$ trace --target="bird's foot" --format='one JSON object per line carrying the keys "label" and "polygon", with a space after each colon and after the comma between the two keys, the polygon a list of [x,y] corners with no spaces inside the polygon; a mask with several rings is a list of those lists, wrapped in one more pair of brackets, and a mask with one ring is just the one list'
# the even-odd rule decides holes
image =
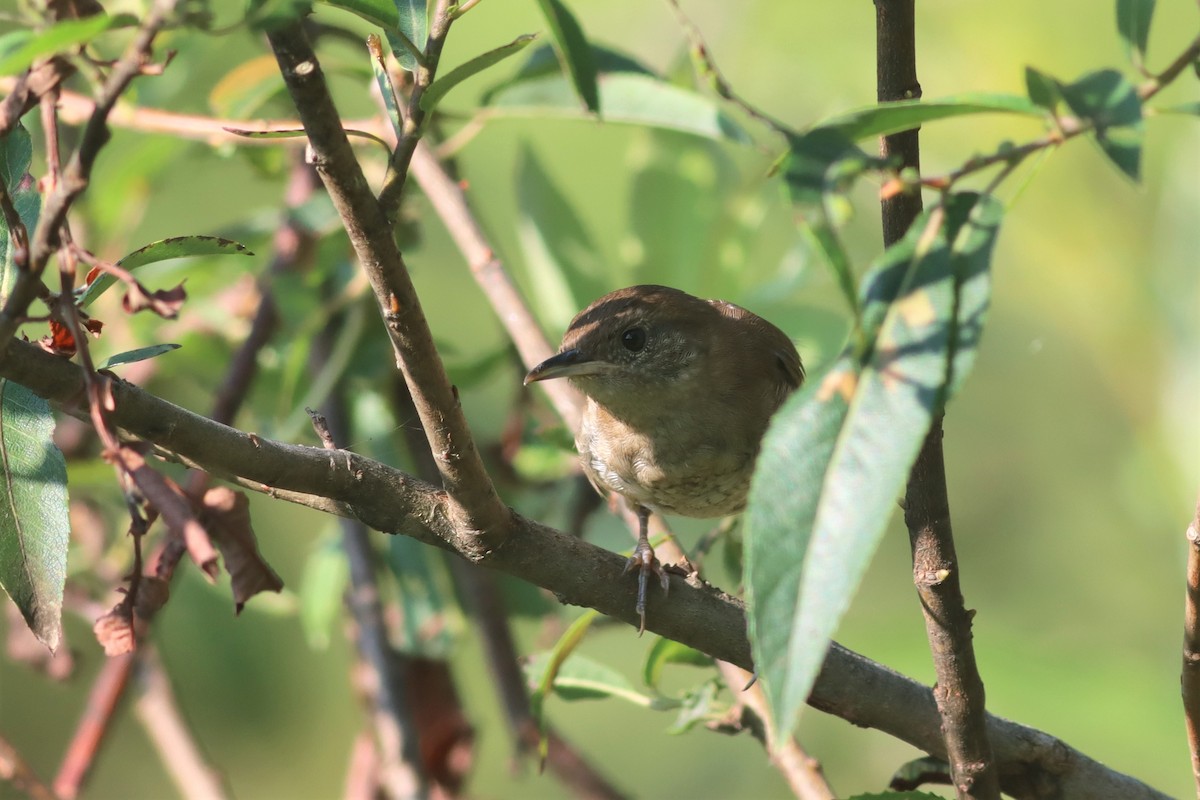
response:
{"label": "bird's foot", "polygon": [[653,548],[647,540],[642,539],[635,547],[624,568],[624,574],[638,568],[638,591],[635,609],[639,615],[640,620],[639,629],[639,637],[645,630],[647,588],[648,578],[652,574],[658,577],[661,586],[665,595],[669,590],[669,577],[662,565],[655,556]]}

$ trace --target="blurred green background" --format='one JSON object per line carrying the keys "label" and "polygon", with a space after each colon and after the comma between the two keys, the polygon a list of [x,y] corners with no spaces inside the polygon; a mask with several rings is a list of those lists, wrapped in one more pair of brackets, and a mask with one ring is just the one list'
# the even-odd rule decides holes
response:
{"label": "blurred green background", "polygon": [[[991,711],[1059,736],[1091,756],[1180,797],[1192,792],[1178,689],[1185,539],[1200,474],[1200,131],[1193,117],[1149,119],[1142,186],[1131,185],[1086,142],[1074,141],[1005,185],[1010,209],[995,256],[993,309],[976,368],[945,420],[951,501],[967,602],[976,609],[975,642]],[[460,173],[498,251],[535,303],[552,340],[573,312],[545,276],[564,268],[597,294],[635,282],[662,282],[744,304],[792,333],[813,376],[836,352],[847,325],[833,285],[801,248],[778,184],[762,180],[775,152],[608,123],[507,119],[491,122],[459,154]],[[227,594],[185,570],[155,628],[163,659],[197,738],[240,798],[320,798],[340,795],[353,736],[365,722],[346,675],[352,656],[337,624],[325,650],[308,646],[293,598],[253,600],[236,620]],[[155,341],[183,342],[146,377],[150,389],[202,413],[244,328],[228,311],[239,282],[265,268],[283,186],[271,156],[118,130],[101,158],[75,236],[112,259],[149,241],[186,233],[230,235],[250,243],[258,256],[167,265],[155,280],[186,276],[193,299],[178,322],[118,321],[94,347],[104,354]],[[874,101],[874,17],[871,3],[774,3],[685,2],[730,84],[752,102],[795,126]],[[918,4],[918,65],[926,98],[979,89],[1022,93],[1026,63],[1068,81],[1091,69],[1125,65],[1110,3],[1081,0],[979,4],[926,0]],[[733,740],[700,730],[668,737],[672,717],[613,701],[569,704],[551,699],[551,721],[621,788],[634,796],[716,798],[786,796],[786,788],[748,735]],[[466,368],[501,347],[502,330],[424,199],[414,192],[408,204],[421,236],[406,254],[429,318],[453,368]],[[895,519],[838,637],[843,644],[926,683],[933,678],[903,527]],[[71,617],[66,634],[80,661],[73,680],[60,686],[0,658],[0,730],[47,780],[52,777],[102,657],[85,622]],[[451,657],[479,738],[469,794],[480,797],[564,797],[562,787],[529,764],[515,764],[476,636],[460,624]],[[263,358],[264,380],[239,426],[296,441],[311,441],[308,425],[285,422],[303,403],[303,333],[318,280],[297,278],[279,287],[294,313]],[[261,39],[243,31],[221,36],[173,34],[167,44],[181,51],[164,76],[136,83],[139,104],[208,115],[211,88],[231,66],[266,52]],[[896,766],[919,753],[885,736],[809,711],[799,733],[841,795],[881,789]],[[686,55],[678,27],[665,4],[617,0],[570,0],[589,36],[667,72]],[[89,798],[164,797],[175,793],[133,715],[122,713],[86,793]],[[291,589],[301,589],[308,555],[330,534],[330,521],[315,513],[256,497],[252,505],[263,552]],[[1041,134],[1036,123],[981,117],[927,126],[922,136],[924,170],[943,173],[974,153]],[[453,28],[443,68],[544,26],[533,1],[488,0]],[[464,393],[465,407],[481,442],[497,442],[519,390],[520,372],[500,369]],[[1196,35],[1196,7],[1184,0],[1162,0],[1150,39],[1150,66],[1159,69]],[[648,642],[616,626],[594,633],[582,650],[637,679]],[[874,187],[864,186],[846,236],[861,269],[880,248]],[[516,491],[507,499],[548,524],[564,524],[564,494]],[[481,92],[516,67],[507,63],[455,90],[446,108],[467,115]],[[349,75],[335,82],[339,105],[349,118],[374,112],[362,80]],[[108,469],[92,465],[72,471],[72,494],[114,494]],[[356,390],[387,369],[386,351],[364,342],[355,361]],[[588,526],[592,541],[616,549],[630,546],[627,533],[601,513]],[[522,615],[515,626],[523,653],[549,644],[542,620]],[[322,48],[326,65],[366,66],[365,54],[340,41]],[[1186,74],[1160,102],[1196,101],[1197,80]],[[366,31],[354,18],[324,9],[317,18]],[[218,20],[236,20],[236,6],[215,4]],[[532,593],[511,585],[513,601],[528,606]],[[281,99],[259,114],[291,115]],[[705,524],[680,525],[689,544]],[[374,438],[352,444],[365,452],[385,444]],[[718,584],[734,582],[712,559]]]}

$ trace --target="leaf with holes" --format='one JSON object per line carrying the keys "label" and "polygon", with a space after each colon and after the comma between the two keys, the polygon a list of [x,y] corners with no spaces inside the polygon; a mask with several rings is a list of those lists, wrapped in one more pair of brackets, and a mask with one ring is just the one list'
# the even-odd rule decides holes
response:
{"label": "leaf with holes", "polygon": [[0,504],[0,585],[14,602],[32,631],[53,652],[61,637],[61,614],[65,582],[69,529],[65,460],[53,441],[54,421],[48,403],[23,386],[7,380],[0,380],[0,457],[3,463],[3,500]]}
{"label": "leaf with holes", "polygon": [[[238,242],[214,236],[194,235],[169,238],[152,243],[130,253],[117,262],[118,266],[131,271],[148,264],[180,258],[220,255],[242,255],[251,256],[255,254]],[[88,283],[83,288],[77,302],[81,308],[86,308],[118,280],[110,274],[94,269],[88,276]]]}

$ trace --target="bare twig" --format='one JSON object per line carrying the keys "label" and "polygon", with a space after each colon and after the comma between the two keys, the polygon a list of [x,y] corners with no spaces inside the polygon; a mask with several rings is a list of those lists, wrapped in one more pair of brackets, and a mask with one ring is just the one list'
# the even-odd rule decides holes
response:
{"label": "bare twig", "polygon": [[109,659],[93,683],[84,712],[61,763],[53,785],[55,794],[64,800],[72,800],[78,796],[84,781],[94,761],[102,740],[110,729],[110,722],[131,675],[134,652]]}
{"label": "bare twig", "polygon": [[1186,598],[1185,605],[1183,658],[1181,681],[1181,689],[1193,775],[1196,785],[1198,798],[1200,795],[1200,501],[1198,501],[1195,515],[1186,532],[1188,546]]}
{"label": "bare twig", "polygon": [[[639,623],[620,578],[625,558],[512,513],[513,533],[502,546],[479,557],[475,534],[450,512],[445,491],[356,453],[340,452],[333,461],[323,449],[284,444],[232,429],[162,400],[129,384],[114,384],[112,422],[131,434],[154,442],[219,476],[237,476],[247,484],[330,498],[376,530],[405,535],[452,551],[551,591],[565,603],[590,607],[633,626]],[[930,689],[835,644],[830,650],[808,701],[815,707],[865,727],[875,727],[932,754],[946,756],[940,720]],[[1048,734],[988,715],[988,732],[995,749],[1004,790],[1016,798],[1052,796],[1166,798],[1143,783],[1105,767]],[[676,582],[670,604],[664,604],[646,625],[650,630],[746,669],[752,669],[744,611],[739,601],[713,589]],[[80,368],[19,340],[0,359],[0,376],[19,382],[43,397],[59,403],[73,403],[84,387]]]}
{"label": "bare twig", "polygon": [[[412,173],[466,260],[473,276],[486,296],[516,347],[527,369],[553,355],[555,350],[543,333],[516,285],[495,252],[469,206],[463,189],[453,179],[424,143],[417,146],[411,160]],[[581,423],[582,396],[566,381],[548,381],[539,384],[546,392],[555,410],[571,431],[576,431]]]}
{"label": "bare twig", "polygon": [[[372,672],[374,679],[372,687],[373,718],[380,758],[377,766],[380,787],[390,800],[425,796],[428,792],[428,780],[423,767],[419,745],[420,733],[408,701],[408,658],[395,652],[389,642],[383,607],[375,572],[375,558],[365,525],[355,519],[341,519],[342,545],[349,565],[350,588],[346,601],[357,628],[356,644],[360,657]],[[309,413],[326,450],[337,451],[336,440],[347,441],[348,427],[340,396],[335,392],[327,399],[324,415]],[[318,371],[328,359],[332,335],[328,327],[313,340],[311,365]]]}
{"label": "bare twig", "polygon": [[220,800],[228,796],[219,775],[208,765],[180,712],[166,673],[153,646],[139,650],[138,675],[142,690],[135,705],[136,714],[181,796],[187,800]]}
{"label": "bare twig", "polygon": [[733,692],[740,692],[735,700],[755,715],[758,722],[753,733],[762,741],[768,752],[772,765],[778,769],[798,800],[835,800],[836,796],[824,776],[819,763],[805,751],[793,736],[784,742],[774,742],[770,708],[760,682],[752,682],[753,674],[725,662],[718,662],[718,667],[726,685]]}
{"label": "bare twig", "polygon": [[55,800],[54,794],[50,790],[38,777],[13,746],[4,738],[0,736],[0,782],[8,782],[20,792],[25,793],[32,800]]}
{"label": "bare twig", "polygon": [[405,377],[451,500],[446,510],[466,524],[464,530],[474,531],[472,551],[481,552],[501,545],[511,527],[511,519],[489,479],[462,412],[454,388],[450,385],[406,266],[381,205],[371,193],[344,132],[314,52],[300,24],[293,24],[272,31],[268,36],[285,81],[308,134],[314,165],[341,217],[360,262],[375,291],[398,364]]}
{"label": "bare twig", "polygon": [[[999,778],[986,727],[984,686],[977,669],[971,638],[971,613],[965,608],[959,581],[959,569],[952,535],[942,448],[942,423],[940,413],[934,418],[910,474],[906,494],[905,516],[912,551],[914,581],[922,606],[937,677],[934,693],[941,719],[948,758],[959,799],[1000,800]],[[879,103],[905,98],[920,98],[921,92],[916,73],[914,0],[875,0],[877,28],[877,92]],[[913,191],[883,200],[882,218],[885,247],[900,240],[921,211],[921,195]],[[898,158],[904,168],[920,169],[918,130],[914,129],[883,138],[882,156]]]}

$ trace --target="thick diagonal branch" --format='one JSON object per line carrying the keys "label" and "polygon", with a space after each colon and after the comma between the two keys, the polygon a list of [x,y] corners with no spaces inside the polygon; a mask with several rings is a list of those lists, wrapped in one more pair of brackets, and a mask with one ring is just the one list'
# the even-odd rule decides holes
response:
{"label": "thick diagonal branch", "polygon": [[370,189],[344,131],[315,54],[299,22],[271,32],[268,37],[288,89],[297,108],[309,140],[312,160],[341,218],[352,245],[378,299],[398,365],[408,385],[450,499],[446,509],[476,541],[467,548],[483,551],[500,545],[511,526],[508,511],[500,501],[487,474],[458,401],[434,345],[432,334],[385,213]]}

